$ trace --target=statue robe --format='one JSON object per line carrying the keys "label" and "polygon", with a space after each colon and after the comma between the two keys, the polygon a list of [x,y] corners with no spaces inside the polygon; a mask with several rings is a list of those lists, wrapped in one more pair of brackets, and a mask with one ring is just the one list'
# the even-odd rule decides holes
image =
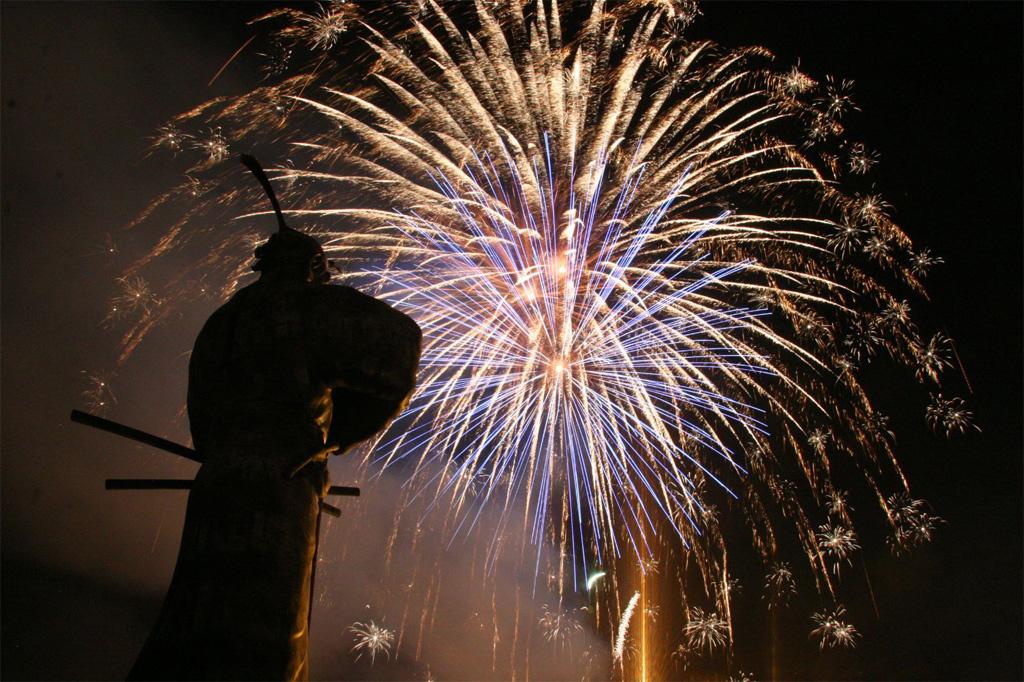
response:
{"label": "statue robe", "polygon": [[189,367],[188,411],[194,444],[203,461],[190,493],[180,550],[172,581],[159,617],[128,679],[206,679],[291,680],[308,678],[308,629],[311,574],[315,552],[319,504],[327,488],[326,443],[347,447],[376,433],[403,407],[414,385],[421,333],[414,321],[383,303],[347,287],[323,285],[272,285],[261,280],[243,289],[210,317],[197,339]]}

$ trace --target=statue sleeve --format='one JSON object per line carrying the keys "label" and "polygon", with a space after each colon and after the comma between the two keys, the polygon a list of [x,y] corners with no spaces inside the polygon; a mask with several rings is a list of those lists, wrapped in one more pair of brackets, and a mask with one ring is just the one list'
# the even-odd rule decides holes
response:
{"label": "statue sleeve", "polygon": [[421,330],[413,320],[382,302],[348,287],[325,286],[314,289],[307,349],[312,376],[332,390],[333,416],[328,440],[345,448],[369,437],[384,427],[405,405],[414,387],[420,351]]}

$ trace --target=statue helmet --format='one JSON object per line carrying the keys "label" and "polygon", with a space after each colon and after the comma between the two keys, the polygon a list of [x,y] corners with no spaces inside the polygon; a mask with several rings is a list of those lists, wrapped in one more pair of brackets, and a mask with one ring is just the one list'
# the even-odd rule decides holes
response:
{"label": "statue helmet", "polygon": [[253,271],[266,272],[279,269],[304,270],[308,267],[314,282],[323,284],[328,282],[330,278],[327,268],[327,261],[322,247],[316,239],[292,228],[286,224],[278,201],[268,178],[257,160],[249,155],[241,155],[240,160],[253,174],[263,187],[274,209],[278,223],[278,231],[256,249],[254,253],[257,261],[253,266]]}

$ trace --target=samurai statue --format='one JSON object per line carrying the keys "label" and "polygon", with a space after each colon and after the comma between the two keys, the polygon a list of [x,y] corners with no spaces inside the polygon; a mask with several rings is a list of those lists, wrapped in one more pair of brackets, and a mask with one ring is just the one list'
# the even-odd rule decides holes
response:
{"label": "samurai statue", "polygon": [[287,226],[268,180],[254,158],[242,157],[271,198],[280,229],[254,251],[259,279],[239,291],[210,317],[197,338],[190,360],[187,407],[194,447],[204,460],[190,492],[179,554],[170,586],[158,619],[128,679],[192,680],[197,679],[297,680],[308,679],[309,614],[320,506],[328,486],[327,460],[382,429],[404,406],[413,388],[420,349],[421,331],[413,320],[384,303],[348,287],[331,285],[324,251],[316,240]]}

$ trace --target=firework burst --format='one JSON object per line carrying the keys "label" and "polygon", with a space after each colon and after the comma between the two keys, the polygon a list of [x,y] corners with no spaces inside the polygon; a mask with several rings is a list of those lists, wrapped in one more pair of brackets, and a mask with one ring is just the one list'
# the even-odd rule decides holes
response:
{"label": "firework burst", "polygon": [[776,562],[772,566],[765,579],[764,590],[764,596],[767,600],[771,609],[775,609],[788,605],[789,601],[797,593],[796,582],[791,569],[786,562]]}
{"label": "firework burst", "polygon": [[138,276],[126,275],[118,279],[119,292],[110,300],[106,321],[110,322],[132,316],[141,317],[149,315],[161,303],[161,299],[154,293],[146,280]]}
{"label": "firework burst", "polygon": [[545,641],[563,647],[569,645],[573,636],[582,631],[582,626],[577,619],[570,615],[561,611],[551,610],[545,605],[545,612],[539,622]]}
{"label": "firework burst", "polygon": [[394,631],[378,625],[372,621],[366,623],[358,622],[353,623],[348,629],[354,635],[355,641],[351,651],[356,654],[357,661],[366,653],[370,656],[371,664],[375,662],[376,656],[382,654],[390,657],[391,646],[394,642]]}
{"label": "firework burst", "polygon": [[[236,234],[183,227],[225,214],[255,219],[253,191],[237,189],[232,171],[214,172],[231,149],[260,149],[281,159],[271,173],[292,218],[311,222],[337,267],[336,281],[359,287],[411,314],[425,331],[419,390],[393,429],[365,448],[365,465],[407,473],[409,497],[427,501],[455,532],[470,533],[485,506],[500,511],[503,529],[517,518],[537,546],[536,572],[582,589],[593,569],[629,555],[645,566],[670,536],[700,565],[706,588],[726,594],[722,615],[691,610],[688,643],[711,650],[730,641],[725,548],[717,517],[742,506],[764,566],[773,565],[764,589],[775,606],[795,591],[791,569],[777,560],[786,540],[802,548],[821,591],[834,592],[833,575],[858,547],[850,511],[831,480],[834,457],[855,461],[879,500],[907,492],[887,419],[874,408],[860,369],[884,355],[930,381],[948,364],[945,337],[920,338],[907,299],[925,294],[920,278],[940,259],[914,247],[874,188],[847,191],[836,183],[844,168],[854,181],[874,167],[878,154],[841,139],[854,105],[851,82],[828,77],[821,85],[795,67],[780,71],[763,48],[729,50],[682,34],[697,12],[690,2],[440,3],[425,0],[374,6],[346,3],[270,12],[258,20],[273,31],[267,86],[198,107],[158,134],[157,147],[197,153],[196,168],[221,190],[190,197],[187,187],[166,196],[192,202],[187,215],[132,272],[164,253],[201,241],[212,253],[202,264],[236,288],[249,266]],[[950,433],[971,427],[964,404],[939,395],[928,412],[930,423]],[[636,601],[612,608],[619,624],[618,660]],[[540,565],[543,544],[559,545],[558,568]],[[489,562],[508,543],[501,529],[489,536]],[[560,614],[540,618],[544,631],[560,631]],[[181,303],[196,293],[178,289],[165,297]]]}
{"label": "firework burst", "polygon": [[849,565],[851,555],[860,548],[854,531],[837,524],[828,524],[820,525],[817,535],[818,544],[822,551],[832,561],[833,571],[838,576],[840,563],[844,561]]}
{"label": "firework burst", "polygon": [[856,646],[857,640],[860,636],[855,627],[844,620],[846,612],[845,608],[841,605],[830,611],[823,610],[816,613],[812,616],[812,620],[816,626],[811,632],[811,636],[818,639],[820,649],[841,647],[852,648]]}
{"label": "firework burst", "polygon": [[728,640],[728,623],[714,611],[706,612],[700,608],[692,608],[687,610],[687,623],[683,630],[686,642],[686,646],[689,651],[696,651],[706,649],[708,653],[725,646]]}
{"label": "firework burst", "polygon": [[925,500],[913,499],[908,493],[899,493],[886,500],[886,504],[890,511],[889,515],[893,533],[889,540],[890,547],[894,554],[912,550],[930,542],[938,525],[945,521],[929,512]]}
{"label": "firework burst", "polygon": [[111,380],[108,374],[101,372],[90,373],[83,371],[82,373],[86,382],[86,387],[82,392],[82,397],[89,409],[95,413],[104,413],[117,402],[116,397],[111,386]]}
{"label": "firework burst", "polygon": [[947,438],[957,433],[965,433],[969,428],[980,432],[980,428],[974,424],[972,412],[967,409],[965,401],[958,397],[946,398],[940,393],[932,394],[930,403],[926,409],[926,419],[935,431],[944,431]]}

